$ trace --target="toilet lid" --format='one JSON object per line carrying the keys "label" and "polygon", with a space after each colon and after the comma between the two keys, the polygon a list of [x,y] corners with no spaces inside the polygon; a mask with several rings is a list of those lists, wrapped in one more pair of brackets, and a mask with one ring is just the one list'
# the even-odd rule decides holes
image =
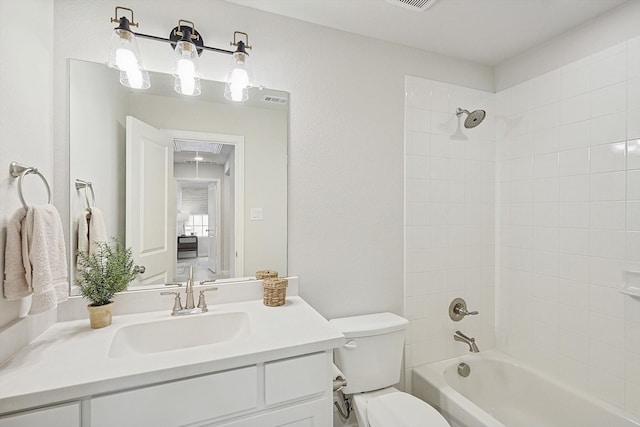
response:
{"label": "toilet lid", "polygon": [[370,399],[367,406],[367,417],[371,427],[451,427],[439,412],[425,402],[409,394],[400,392],[395,392]]}

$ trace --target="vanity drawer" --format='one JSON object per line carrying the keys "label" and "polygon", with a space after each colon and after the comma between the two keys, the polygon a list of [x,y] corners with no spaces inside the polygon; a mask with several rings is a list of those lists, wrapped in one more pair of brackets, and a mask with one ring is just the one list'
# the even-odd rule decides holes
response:
{"label": "vanity drawer", "polygon": [[80,403],[70,404],[36,410],[6,417],[0,417],[0,427],[80,427]]}
{"label": "vanity drawer", "polygon": [[99,427],[153,426],[155,427],[184,425],[255,408],[257,404],[257,366],[247,367],[200,377],[98,397],[91,400],[91,427]]}
{"label": "vanity drawer", "polygon": [[317,353],[315,354],[272,362],[265,364],[265,404],[269,406],[322,393],[328,389],[330,376],[328,369],[328,357],[326,353]]}

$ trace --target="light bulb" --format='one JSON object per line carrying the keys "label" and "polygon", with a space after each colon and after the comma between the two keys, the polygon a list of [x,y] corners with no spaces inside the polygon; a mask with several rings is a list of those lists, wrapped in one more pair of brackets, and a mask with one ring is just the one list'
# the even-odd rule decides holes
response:
{"label": "light bulb", "polygon": [[174,65],[172,73],[175,77],[174,89],[178,93],[191,96],[199,95],[201,93],[200,84],[200,76],[198,71],[199,65],[197,50],[196,46],[192,43],[187,41],[181,41],[177,43],[174,53]]}
{"label": "light bulb", "polygon": [[237,87],[242,89],[246,88],[249,84],[249,79],[248,74],[246,70],[241,68],[234,68],[231,73],[231,79],[230,84]]}
{"label": "light bulb", "polygon": [[137,59],[132,51],[128,49],[124,48],[120,48],[116,50],[116,68],[122,71],[126,71],[134,68],[138,69],[138,63]]}

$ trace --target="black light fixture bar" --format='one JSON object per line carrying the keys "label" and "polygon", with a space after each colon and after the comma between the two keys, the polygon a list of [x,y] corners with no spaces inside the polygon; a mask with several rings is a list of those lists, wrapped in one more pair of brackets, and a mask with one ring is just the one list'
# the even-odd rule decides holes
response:
{"label": "black light fixture bar", "polygon": [[[158,41],[164,42],[172,44],[175,44],[175,41],[170,39],[141,33],[131,32],[137,37]],[[219,48],[202,45],[197,45],[198,50],[204,50],[216,52],[226,54],[233,55],[234,51],[227,50]],[[178,27],[174,28],[177,29]]]}

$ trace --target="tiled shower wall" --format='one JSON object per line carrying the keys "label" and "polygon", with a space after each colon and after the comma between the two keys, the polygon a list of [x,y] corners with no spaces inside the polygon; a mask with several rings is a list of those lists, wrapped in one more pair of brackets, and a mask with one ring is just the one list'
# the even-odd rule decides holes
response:
{"label": "tiled shower wall", "polygon": [[[410,320],[410,330],[407,336],[405,352],[405,387],[410,390],[410,371],[413,366],[468,353],[468,346],[453,340],[453,333],[458,329],[475,338],[480,349],[492,348],[494,344],[494,262],[495,118],[495,94],[408,76],[405,82],[406,93],[405,120],[405,314]],[[484,123],[473,129],[465,129],[462,125],[464,118],[458,119],[455,114],[458,107],[470,110],[483,108],[488,113]],[[449,304],[455,297],[462,297],[467,301],[469,310],[479,310],[479,316],[470,316],[460,322],[453,322],[448,315]]]}
{"label": "tiled shower wall", "polygon": [[640,39],[634,39],[498,93],[496,97],[497,164],[496,297],[497,347],[608,402],[640,416],[640,299],[620,294],[624,270],[640,270]]}

